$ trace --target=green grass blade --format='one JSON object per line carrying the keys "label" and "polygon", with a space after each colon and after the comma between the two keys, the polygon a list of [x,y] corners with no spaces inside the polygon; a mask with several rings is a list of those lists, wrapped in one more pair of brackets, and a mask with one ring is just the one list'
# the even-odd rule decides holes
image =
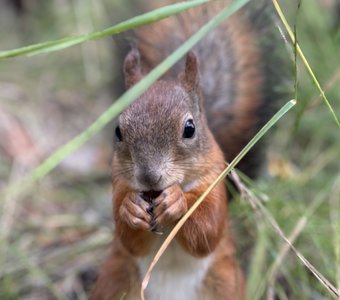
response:
{"label": "green grass blade", "polygon": [[335,113],[335,112],[327,98],[322,88],[308,62],[305,56],[298,43],[295,39],[294,35],[277,1],[278,0],[272,0],[275,7],[279,16],[281,19],[289,35],[292,42],[296,48],[296,50],[302,60],[302,61],[306,68],[314,84],[319,91],[324,101],[328,107],[335,121],[339,128],[340,128],[340,122]]}
{"label": "green grass blade", "polygon": [[340,293],[340,212],[340,196],[339,198],[340,192],[340,176],[338,176],[335,181],[329,197],[330,207],[330,215],[331,225],[333,233],[333,240],[335,259],[335,272],[336,286]]}
{"label": "green grass blade", "polygon": [[231,171],[245,155],[258,141],[275,123],[277,123],[280,118],[285,114],[296,104],[296,100],[294,99],[286,103],[261,129],[252,139],[242,150],[230,164],[229,167]]}
{"label": "green grass blade", "polygon": [[51,171],[64,159],[76,150],[102,129],[114,118],[120,113],[138,97],[181,58],[210,31],[220,24],[224,20],[244,5],[251,0],[240,0],[234,2],[200,29],[163,61],[138,83],[126,92],[113,104],[91,125],[85,130],[73,139],[57,150],[20,182],[14,184],[6,189],[3,193],[7,194],[16,194],[26,189],[33,183],[42,178]]}
{"label": "green grass blade", "polygon": [[259,298],[257,295],[262,277],[259,276],[259,274],[263,274],[265,272],[266,264],[266,258],[267,254],[266,249],[268,246],[268,238],[264,222],[264,220],[260,219],[257,222],[256,243],[254,248],[252,252],[252,257],[249,268],[247,276],[247,295],[252,295],[252,300],[258,300]]}
{"label": "green grass blade", "polygon": [[51,41],[40,43],[11,50],[0,52],[0,59],[8,58],[26,55],[34,55],[56,51],[63,49],[88,41],[93,40],[111,35],[115,35],[122,32],[144,25],[160,20],[188,9],[210,1],[208,0],[192,0],[185,2],[178,3],[171,5],[162,7],[147,13],[137,16],[101,31],[91,33],[77,36],[63,38]]}

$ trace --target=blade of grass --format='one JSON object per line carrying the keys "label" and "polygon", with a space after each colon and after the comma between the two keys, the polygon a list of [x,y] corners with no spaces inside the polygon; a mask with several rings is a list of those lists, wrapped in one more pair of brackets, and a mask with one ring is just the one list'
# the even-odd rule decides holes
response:
{"label": "blade of grass", "polygon": [[295,38],[294,34],[283,13],[277,1],[278,0],[272,0],[273,3],[277,12],[283,23],[290,37],[292,42],[295,46],[296,43],[296,50],[303,62],[314,84],[319,91],[321,95],[329,109],[335,121],[339,128],[340,128],[340,122],[337,117],[324,92],[322,88],[310,66],[307,60],[304,55],[304,54]]}
{"label": "blade of grass", "polygon": [[268,247],[268,238],[266,230],[264,220],[257,218],[256,225],[257,225],[256,242],[254,250],[252,252],[252,257],[248,273],[247,274],[247,295],[252,295],[252,300],[256,300],[260,298],[253,297],[253,295],[256,295],[262,279],[258,274],[262,274],[265,272],[266,264],[266,260],[267,254],[266,250]]}
{"label": "blade of grass", "polygon": [[330,206],[330,216],[331,224],[333,231],[333,235],[334,235],[333,239],[335,256],[335,272],[336,284],[339,291],[340,293],[340,217],[339,213],[340,209],[340,176],[338,176],[334,184],[331,192],[330,193],[330,200],[329,198]]}
{"label": "blade of grass", "polygon": [[[298,98],[298,73],[297,54],[297,34],[296,25],[294,25],[294,42],[293,46],[294,54],[294,96],[298,103],[300,102]],[[303,107],[303,108],[297,111],[297,116],[295,120],[295,124],[294,124],[292,137],[297,133],[299,126],[304,110],[305,107]]]}
{"label": "blade of grass", "polygon": [[88,41],[97,39],[111,35],[115,35],[122,32],[144,25],[163,19],[193,7],[209,2],[209,0],[190,0],[192,1],[183,2],[165,6],[147,13],[137,16],[101,31],[94,32],[87,34],[62,38],[60,39],[44,42],[15,49],[0,52],[0,59],[4,59],[14,57],[26,55],[30,55],[30,56],[44,53],[56,51],[63,49]]}
{"label": "blade of grass", "polygon": [[202,202],[205,198],[215,187],[220,181],[224,179],[227,175],[249,151],[259,140],[273,125],[277,123],[280,118],[286,113],[296,104],[296,100],[292,100],[287,103],[271,118],[242,150],[228,166],[216,179],[207,189],[197,200],[183,217],[179,221],[167,237],[159,249],[150,265],[148,270],[144,277],[142,282],[141,293],[141,298],[144,300],[144,292],[147,286],[153,269],[160,258],[183,225],[186,221],[196,209]]}

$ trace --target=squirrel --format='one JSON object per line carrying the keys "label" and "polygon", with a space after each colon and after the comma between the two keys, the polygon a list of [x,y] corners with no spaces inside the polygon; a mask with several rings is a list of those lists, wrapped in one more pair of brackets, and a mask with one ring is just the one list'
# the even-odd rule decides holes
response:
{"label": "squirrel", "polygon": [[[268,10],[267,0],[248,5],[225,21],[203,39],[177,64],[133,103],[119,116],[115,133],[114,151],[112,161],[113,213],[115,229],[111,253],[101,269],[91,295],[91,300],[110,299],[139,299],[142,279],[165,236],[224,169],[226,160],[231,161],[267,120],[279,95],[275,88],[279,81],[277,74],[276,37],[270,20],[272,15]],[[210,300],[246,299],[244,274],[235,257],[235,248],[228,218],[228,195],[224,182],[220,182],[208,195],[183,226],[155,267],[145,294],[147,300],[189,299]],[[123,68],[126,90],[137,83],[148,72],[230,2],[230,0],[211,2],[133,31],[138,47],[133,47],[125,57]],[[251,176],[255,176],[261,156],[254,152],[245,159],[242,169]],[[155,9],[157,0],[145,4],[149,10]]]}

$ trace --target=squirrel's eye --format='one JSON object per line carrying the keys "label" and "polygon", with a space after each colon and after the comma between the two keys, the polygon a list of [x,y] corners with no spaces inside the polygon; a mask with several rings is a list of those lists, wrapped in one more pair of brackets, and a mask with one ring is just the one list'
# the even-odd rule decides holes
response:
{"label": "squirrel's eye", "polygon": [[190,120],[187,120],[184,127],[183,138],[192,138],[194,135],[195,131],[195,127],[194,123],[192,119],[188,119]]}
{"label": "squirrel's eye", "polygon": [[119,126],[117,126],[115,130],[115,134],[117,139],[119,140],[117,141],[122,141],[122,134]]}

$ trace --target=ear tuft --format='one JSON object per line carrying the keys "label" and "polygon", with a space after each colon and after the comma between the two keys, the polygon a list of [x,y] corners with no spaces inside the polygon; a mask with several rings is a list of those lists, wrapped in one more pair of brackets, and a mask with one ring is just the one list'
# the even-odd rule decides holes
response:
{"label": "ear tuft", "polygon": [[192,90],[198,87],[199,85],[200,78],[199,73],[199,64],[198,59],[196,55],[193,51],[189,51],[186,57],[185,70],[183,74],[181,74],[180,80],[181,80],[184,87],[188,90]]}
{"label": "ear tuft", "polygon": [[142,74],[141,69],[140,54],[138,49],[136,48],[132,48],[125,58],[124,63],[123,69],[125,81],[125,85],[127,89],[129,88],[138,82],[143,77]]}

